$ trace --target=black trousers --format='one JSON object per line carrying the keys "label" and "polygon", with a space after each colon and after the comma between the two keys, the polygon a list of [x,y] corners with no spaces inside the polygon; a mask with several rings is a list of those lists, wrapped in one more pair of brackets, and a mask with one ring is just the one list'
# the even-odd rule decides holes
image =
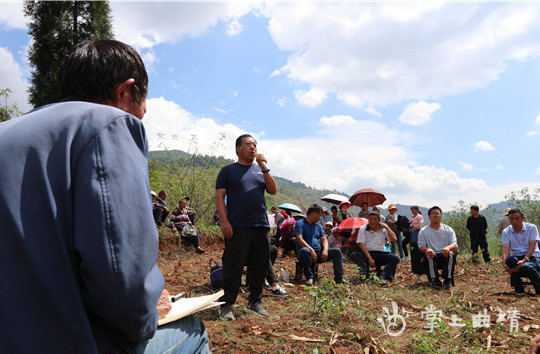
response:
{"label": "black trousers", "polygon": [[409,253],[407,249],[407,244],[409,244],[411,240],[411,238],[410,231],[403,231],[402,234],[403,235],[402,242],[402,246],[404,254],[405,257],[409,256]]}
{"label": "black trousers", "polygon": [[439,280],[440,275],[439,270],[440,268],[442,271],[442,275],[441,273],[443,279],[451,279],[454,277],[455,261],[455,256],[454,252],[450,252],[449,257],[444,257],[442,253],[436,253],[434,258],[430,259],[426,256],[428,264],[428,270],[427,275],[430,282],[434,280]]}
{"label": "black trousers", "polygon": [[252,228],[237,228],[233,229],[233,235],[231,239],[225,239],[225,249],[223,255],[223,272],[222,287],[225,293],[219,300],[231,305],[235,303],[240,289],[242,272],[245,265],[248,265],[248,275],[249,280],[248,284],[250,293],[247,299],[251,302],[260,302],[264,282],[269,266],[269,240],[267,236],[268,228],[260,227]]}
{"label": "black trousers", "polygon": [[488,249],[488,245],[485,234],[470,234],[471,246],[472,253],[475,254],[477,253],[479,248],[485,250],[481,253],[483,254],[483,258],[485,262],[490,262],[490,255]]}
{"label": "black trousers", "polygon": [[274,282],[277,282],[277,277],[273,270],[273,265],[278,255],[278,248],[274,245],[270,245],[270,257],[267,274],[266,275],[266,279],[270,285]]}

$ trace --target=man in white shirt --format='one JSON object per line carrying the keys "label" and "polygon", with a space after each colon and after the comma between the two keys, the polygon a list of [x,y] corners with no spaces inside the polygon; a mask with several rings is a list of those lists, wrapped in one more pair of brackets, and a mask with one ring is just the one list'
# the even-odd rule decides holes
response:
{"label": "man in white shirt", "polygon": [[356,240],[361,250],[357,252],[352,253],[350,257],[366,275],[369,271],[369,267],[379,267],[384,266],[384,270],[380,273],[381,283],[383,284],[394,279],[397,266],[400,261],[398,256],[386,250],[385,246],[387,240],[393,242],[397,240],[395,233],[385,223],[381,223],[379,214],[375,212],[370,212],[368,218],[368,224],[361,227]]}
{"label": "man in white shirt", "polygon": [[521,210],[516,208],[509,211],[508,216],[511,225],[502,231],[502,242],[503,248],[502,261],[504,269],[511,275],[510,282],[516,293],[524,293],[524,289],[521,277],[528,277],[535,288],[536,294],[540,294],[540,251],[538,246],[539,236],[537,227],[533,224],[523,222],[524,216]]}
{"label": "man in white shirt", "polygon": [[[441,207],[435,206],[429,209],[428,214],[430,224],[421,229],[418,238],[418,244],[420,251],[426,255],[428,262],[428,280],[433,287],[439,288],[443,285],[446,290],[450,288],[452,278],[453,278],[455,263],[455,258],[458,249],[456,236],[454,230],[449,226],[441,223],[442,215]],[[444,284],[441,282],[438,270],[442,268],[442,277],[444,280]]]}

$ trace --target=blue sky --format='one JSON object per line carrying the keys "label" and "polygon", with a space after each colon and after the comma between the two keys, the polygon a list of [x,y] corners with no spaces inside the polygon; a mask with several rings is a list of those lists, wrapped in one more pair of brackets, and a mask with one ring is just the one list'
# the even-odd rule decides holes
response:
{"label": "blue sky", "polygon": [[[175,149],[234,157],[234,139],[245,131],[256,136],[274,174],[315,187],[335,189],[351,194],[359,188],[376,188],[386,194],[389,203],[453,206],[459,199],[484,205],[503,200],[506,194],[524,187],[539,188],[540,162],[537,157],[540,137],[540,21],[540,3],[453,3],[428,1],[411,3],[259,3],[111,2],[115,37],[133,46],[141,53],[149,72],[150,86],[145,124],[151,149]],[[21,2],[0,2],[0,77],[0,87],[14,89],[13,99],[25,110],[29,109],[26,91],[30,70],[26,58],[29,42]]]}

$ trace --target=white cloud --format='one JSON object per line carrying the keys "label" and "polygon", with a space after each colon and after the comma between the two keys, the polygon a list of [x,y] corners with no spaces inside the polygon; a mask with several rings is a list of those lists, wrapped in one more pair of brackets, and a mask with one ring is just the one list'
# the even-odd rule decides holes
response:
{"label": "white cloud", "polygon": [[495,166],[495,169],[498,170],[503,170],[504,168],[505,167],[499,164]]}
{"label": "white cloud", "polygon": [[536,175],[540,175],[540,166],[536,169],[535,173]]}
{"label": "white cloud", "polygon": [[474,151],[492,151],[496,149],[492,146],[492,144],[486,141],[479,141],[475,143],[474,147]]}
{"label": "white cloud", "polygon": [[237,35],[242,32],[243,28],[243,25],[237,20],[239,19],[234,18],[228,23],[227,27],[226,34],[230,36],[234,36]]}
{"label": "white cloud", "polygon": [[26,22],[29,20],[24,16],[23,9],[23,1],[13,1],[11,2],[1,2],[0,21],[0,28],[11,29],[26,29]]}
{"label": "white cloud", "polygon": [[537,115],[536,119],[535,120],[534,124],[533,124],[535,129],[526,133],[528,136],[532,136],[540,134],[540,115]]}
{"label": "white cloud", "polygon": [[27,92],[28,84],[23,78],[23,75],[20,67],[9,50],[5,48],[0,47],[0,66],[0,89],[10,88],[13,92],[8,100],[8,105],[16,102],[19,108],[23,112],[27,112],[32,108],[28,101],[28,96]]}
{"label": "white cloud", "polygon": [[346,115],[334,115],[336,116],[329,117],[325,116],[320,119],[320,121],[323,125],[328,126],[337,126],[350,125],[354,125],[357,123],[354,119],[353,117]]}
{"label": "white cloud", "polygon": [[250,12],[255,6],[249,2],[240,2],[228,3],[224,2],[214,3],[188,2],[110,2],[114,22],[113,26],[118,40],[128,43],[139,49],[151,47],[164,42],[177,42],[182,38],[188,36],[192,37],[205,34],[209,29],[215,27],[219,22],[229,23],[226,32],[241,30],[241,25],[236,26],[233,22]]}
{"label": "white cloud", "polygon": [[277,102],[279,106],[284,107],[287,103],[287,99],[286,97],[282,97],[278,99]]}
{"label": "white cloud", "polygon": [[[352,116],[339,115],[320,119],[320,130],[311,136],[293,139],[260,139],[266,134],[263,130],[254,134],[258,139],[259,150],[264,153],[274,174],[318,188],[333,188],[350,194],[359,188],[371,187],[383,191],[388,199],[386,203],[418,204],[425,206],[439,205],[446,211],[460,199],[480,202],[484,204],[501,201],[509,191],[516,190],[528,184],[517,184],[490,188],[482,179],[460,177],[456,172],[435,166],[421,165],[412,159],[411,153],[402,147],[402,142],[410,138],[398,130],[390,129],[380,122],[355,120]],[[174,149],[224,156],[235,160],[234,141],[244,130],[231,124],[220,124],[212,119],[196,117],[178,105],[161,97],[148,100],[148,111],[144,121],[151,150]],[[354,149],[340,149],[340,153],[331,156],[319,153],[321,147],[337,147],[344,142],[354,142]],[[371,132],[359,139],[360,134],[367,131]],[[193,141],[199,142],[194,146]]]}
{"label": "white cloud", "polygon": [[416,126],[424,124],[431,120],[431,115],[442,107],[437,103],[428,103],[424,101],[409,103],[404,109],[398,120],[406,124],[412,125]]}
{"label": "white cloud", "polygon": [[294,91],[294,95],[299,104],[310,108],[314,108],[323,103],[326,98],[326,94],[324,91],[317,89],[312,89],[308,91],[298,90]]}
{"label": "white cloud", "polygon": [[540,46],[537,39],[540,35],[540,8],[537,4],[515,3],[446,3],[439,1],[415,3],[368,3],[364,2],[332,3],[265,3],[261,10],[262,14],[269,18],[269,31],[278,48],[290,53],[286,64],[272,75],[286,74],[290,79],[326,93],[333,93],[348,104],[357,106],[366,104],[381,105],[409,100],[428,100],[469,91],[483,87],[497,80],[506,67],[506,62],[515,60],[522,61],[540,57]]}
{"label": "white cloud", "polygon": [[190,152],[198,152],[205,154],[223,156],[230,158],[234,158],[235,154],[233,149],[235,138],[246,132],[233,125],[228,123],[221,125],[209,118],[197,118],[174,102],[166,100],[162,97],[147,100],[147,112],[143,121],[149,141],[150,150],[177,149]]}
{"label": "white cloud", "polygon": [[154,50],[153,49],[150,49],[142,51],[141,52],[140,54],[143,61],[147,70],[153,72],[155,69],[156,64],[160,61],[159,60],[156,55]]}
{"label": "white cloud", "polygon": [[374,107],[370,105],[366,108],[363,110],[366,111],[368,113],[377,117],[380,118],[382,117],[381,113],[377,111]]}
{"label": "white cloud", "polygon": [[467,172],[474,170],[474,166],[470,164],[463,162],[460,161],[459,163],[465,171],[469,171]]}

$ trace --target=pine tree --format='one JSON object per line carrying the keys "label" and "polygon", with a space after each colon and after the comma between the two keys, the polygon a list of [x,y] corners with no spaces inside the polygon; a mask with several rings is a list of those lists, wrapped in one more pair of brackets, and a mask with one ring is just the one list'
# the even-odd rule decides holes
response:
{"label": "pine tree", "polygon": [[29,27],[29,33],[32,39],[32,43],[29,53],[29,60],[33,70],[31,80],[32,84],[29,90],[29,101],[35,107],[59,101],[61,97],[59,87],[58,72],[63,59],[70,51],[74,45],[82,41],[92,39],[109,39],[113,38],[109,3],[105,1],[30,1],[26,0],[24,6],[24,15],[30,18]]}

